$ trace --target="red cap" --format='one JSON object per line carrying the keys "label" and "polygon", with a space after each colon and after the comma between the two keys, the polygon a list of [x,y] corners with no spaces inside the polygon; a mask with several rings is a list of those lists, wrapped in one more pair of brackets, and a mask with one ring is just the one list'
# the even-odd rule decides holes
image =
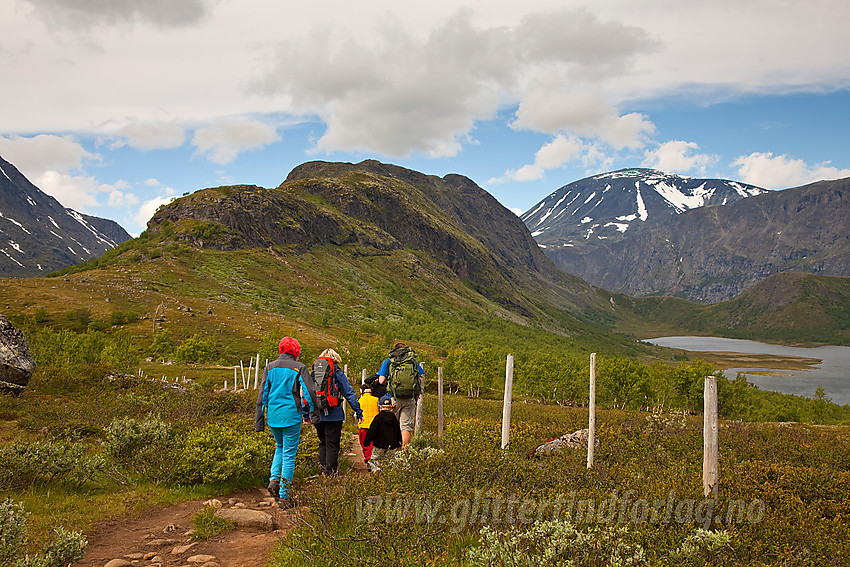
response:
{"label": "red cap", "polygon": [[299,343],[296,339],[287,336],[283,338],[280,342],[279,347],[279,353],[285,353],[290,354],[296,359],[300,356],[301,348]]}

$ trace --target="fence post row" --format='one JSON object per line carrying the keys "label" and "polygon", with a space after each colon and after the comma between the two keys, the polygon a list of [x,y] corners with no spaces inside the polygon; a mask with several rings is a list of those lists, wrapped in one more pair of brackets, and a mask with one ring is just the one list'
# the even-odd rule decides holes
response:
{"label": "fence post row", "polygon": [[595,441],[596,409],[595,395],[596,389],[596,353],[591,353],[590,357],[589,412],[588,435],[587,462],[587,468],[591,470],[594,460]]}
{"label": "fence post row", "polygon": [[513,376],[514,359],[513,354],[508,354],[506,362],[506,376],[504,398],[503,407],[501,447],[503,450],[509,445],[510,427],[511,402],[512,398]]}

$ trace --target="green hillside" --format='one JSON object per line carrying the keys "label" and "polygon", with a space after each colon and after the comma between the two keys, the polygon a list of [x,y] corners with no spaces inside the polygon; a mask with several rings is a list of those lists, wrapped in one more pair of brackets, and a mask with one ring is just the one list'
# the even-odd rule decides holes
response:
{"label": "green hillside", "polygon": [[[62,272],[59,284],[82,280],[107,287],[92,296],[94,304],[114,286],[114,300],[124,302],[124,309],[153,314],[159,302],[195,304],[192,328],[204,329],[206,311],[236,308],[323,328],[339,338],[353,331],[388,341],[397,336],[429,344],[438,354],[462,344],[488,345],[502,352],[526,347],[575,354],[599,349],[622,355],[648,354],[631,338],[617,331],[618,316],[605,292],[557,270],[540,251],[518,218],[467,179],[452,175],[448,181],[369,161],[356,167],[345,164],[307,164],[298,169],[278,189],[238,186],[204,189],[158,210],[144,234],[98,259]],[[191,329],[175,328],[175,334],[184,335]]]}
{"label": "green hillside", "polygon": [[632,329],[638,334],[646,337],[663,329],[665,334],[687,334],[720,336],[755,340],[794,343],[820,343],[850,346],[850,278],[821,276],[801,273],[781,273],[772,275],[731,300],[711,305],[699,305],[675,298],[629,298],[622,296],[621,302],[633,310],[646,327],[642,331],[637,325]]}

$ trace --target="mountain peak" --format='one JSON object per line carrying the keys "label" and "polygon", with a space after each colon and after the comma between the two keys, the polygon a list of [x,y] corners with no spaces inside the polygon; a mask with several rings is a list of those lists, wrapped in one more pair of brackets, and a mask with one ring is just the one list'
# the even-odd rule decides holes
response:
{"label": "mountain peak", "polygon": [[599,240],[618,241],[628,231],[630,235],[657,225],[678,214],[691,209],[712,205],[722,205],[765,192],[762,188],[730,180],[693,178],[652,169],[630,168],[596,175],[565,185],[545,198],[520,217],[542,248],[570,246]]}
{"label": "mountain peak", "polygon": [[33,184],[10,163],[0,157],[0,242],[0,275],[7,277],[27,277],[43,275],[97,256],[129,239],[130,235],[114,221],[90,216],[64,207],[54,198],[46,194]]}

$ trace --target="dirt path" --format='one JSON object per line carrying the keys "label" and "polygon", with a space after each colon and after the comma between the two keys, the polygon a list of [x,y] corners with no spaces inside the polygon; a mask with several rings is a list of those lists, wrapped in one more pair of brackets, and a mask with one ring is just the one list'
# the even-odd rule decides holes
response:
{"label": "dirt path", "polygon": [[[218,498],[224,508],[255,510],[271,515],[274,529],[239,527],[204,541],[193,542],[188,532],[193,528],[193,516],[203,509],[205,500],[186,501],[170,507],[147,510],[141,516],[100,523],[92,534],[88,534],[88,544],[84,559],[74,565],[78,567],[219,567],[261,567],[267,564],[274,546],[296,520],[293,511],[284,511],[277,507],[264,487],[239,492]],[[367,472],[358,438],[353,436],[350,448],[344,455],[358,474]]]}
{"label": "dirt path", "polygon": [[292,513],[280,510],[273,502],[264,488],[235,493],[220,499],[224,508],[243,508],[265,512],[274,520],[274,529],[238,527],[208,540],[193,543],[187,532],[193,527],[193,518],[204,506],[204,500],[187,501],[170,507],[148,510],[141,517],[104,522],[91,534],[84,559],[75,565],[82,567],[102,567],[111,562],[110,567],[159,565],[165,567],[188,565],[214,567],[259,567],[265,565],[275,544],[284,531],[292,525]]}

